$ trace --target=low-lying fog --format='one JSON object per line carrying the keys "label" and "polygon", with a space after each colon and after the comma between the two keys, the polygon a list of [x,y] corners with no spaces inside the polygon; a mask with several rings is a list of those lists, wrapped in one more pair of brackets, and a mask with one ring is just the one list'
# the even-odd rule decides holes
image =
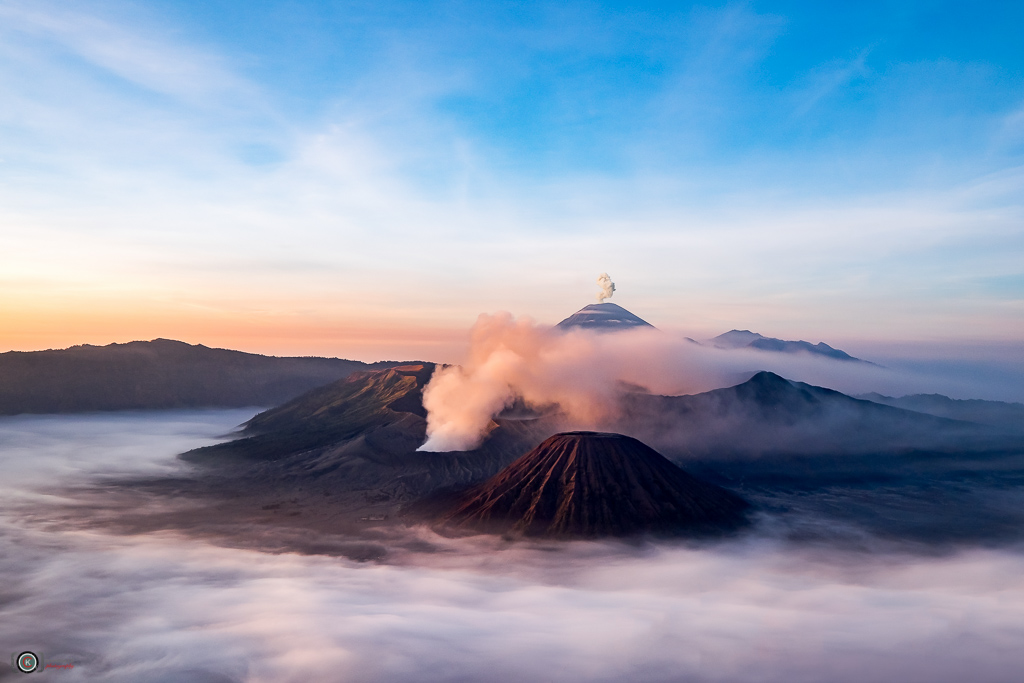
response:
{"label": "low-lying fog", "polygon": [[[174,454],[216,440],[253,414],[239,410],[90,416],[0,418],[0,641],[6,654],[28,649],[44,654],[46,664],[74,664],[74,668],[48,671],[52,680],[149,682],[470,681],[1015,681],[1024,665],[1024,554],[1005,549],[926,553],[867,539],[859,551],[785,541],[768,518],[738,538],[713,544],[507,543],[495,538],[444,539],[422,529],[411,529],[382,562],[359,563],[335,557],[270,553],[223,547],[170,532],[122,535],[68,525],[56,510],[77,494],[64,488],[132,472],[173,474],[179,467]],[[21,676],[3,666],[0,681]]]}

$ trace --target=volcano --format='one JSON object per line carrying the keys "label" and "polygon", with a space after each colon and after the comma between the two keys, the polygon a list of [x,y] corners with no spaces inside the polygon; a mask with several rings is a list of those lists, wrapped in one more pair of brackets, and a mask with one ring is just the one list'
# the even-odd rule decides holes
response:
{"label": "volcano", "polygon": [[731,492],[691,476],[640,441],[620,434],[576,431],[554,435],[479,486],[469,490],[439,521],[450,527],[516,535],[556,537],[588,537],[719,531],[741,525],[748,504]]}
{"label": "volcano", "polygon": [[557,328],[564,330],[575,328],[581,328],[598,331],[613,331],[643,327],[654,329],[654,326],[622,307],[612,303],[589,304],[556,325]]}

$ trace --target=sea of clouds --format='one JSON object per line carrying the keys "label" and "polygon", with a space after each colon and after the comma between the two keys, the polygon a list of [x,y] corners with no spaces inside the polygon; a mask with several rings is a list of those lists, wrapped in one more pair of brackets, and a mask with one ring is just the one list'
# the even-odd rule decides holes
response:
{"label": "sea of clouds", "polygon": [[[174,454],[215,440],[252,415],[238,410],[0,418],[0,640],[5,655],[27,649],[43,653],[46,663],[75,665],[44,674],[53,680],[133,682],[635,681],[985,681],[1018,681],[1024,659],[1024,554],[1011,550],[969,549],[935,552],[867,539],[856,548],[786,540],[767,518],[743,536],[714,543],[629,544],[616,542],[511,543],[487,536],[446,540],[418,527],[401,533],[421,541],[417,551],[398,543],[381,563],[224,547],[188,536],[187,530],[126,535],[65,523],[78,487],[135,472],[175,476],[183,471]],[[0,664],[0,681],[21,676]]]}

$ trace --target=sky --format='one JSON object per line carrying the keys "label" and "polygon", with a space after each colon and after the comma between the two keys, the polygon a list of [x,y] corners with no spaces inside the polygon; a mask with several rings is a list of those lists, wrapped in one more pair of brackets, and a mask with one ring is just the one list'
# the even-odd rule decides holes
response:
{"label": "sky", "polygon": [[551,325],[595,299],[597,275],[607,271],[618,286],[614,301],[664,329],[704,338],[738,327],[781,338],[823,341],[851,350],[929,345],[952,349],[1019,348],[1024,330],[1024,5],[1014,2],[876,2],[602,3],[175,1],[68,3],[0,0],[0,352],[165,338],[265,353],[453,361],[477,315],[504,310]]}

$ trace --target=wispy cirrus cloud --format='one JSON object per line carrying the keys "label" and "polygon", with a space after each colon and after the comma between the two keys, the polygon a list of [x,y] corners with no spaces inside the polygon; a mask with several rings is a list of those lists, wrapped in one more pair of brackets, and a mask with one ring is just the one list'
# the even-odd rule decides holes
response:
{"label": "wispy cirrus cloud", "polygon": [[221,54],[168,39],[166,30],[161,30],[156,16],[138,13],[135,18],[146,23],[129,26],[91,11],[89,6],[72,7],[54,3],[35,3],[8,1],[0,5],[0,11],[8,44],[13,42],[24,51],[29,44],[49,46],[52,56],[80,62],[82,67],[91,67],[97,75],[104,72],[140,89],[162,94],[193,105],[206,104],[215,99],[225,102],[238,98],[240,93],[252,93],[252,86],[234,75]]}

